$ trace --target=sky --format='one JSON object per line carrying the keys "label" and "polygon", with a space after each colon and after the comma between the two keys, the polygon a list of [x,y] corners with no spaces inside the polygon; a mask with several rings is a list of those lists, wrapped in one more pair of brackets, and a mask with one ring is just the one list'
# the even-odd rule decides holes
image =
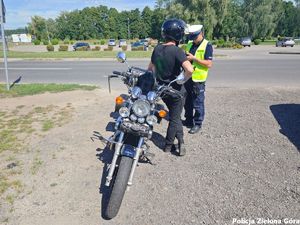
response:
{"label": "sky", "polygon": [[119,0],[4,0],[5,5],[6,9],[6,20],[5,29],[9,29],[24,28],[31,20],[31,16],[37,15],[42,16],[45,18],[54,18],[59,15],[60,11],[69,11],[77,9],[81,9],[85,7],[89,7],[93,6],[102,5],[108,6],[109,8],[113,7],[117,9],[118,11],[135,9],[137,8],[142,9],[146,6],[149,6],[150,8],[154,8],[155,0],[129,0],[125,1]]}

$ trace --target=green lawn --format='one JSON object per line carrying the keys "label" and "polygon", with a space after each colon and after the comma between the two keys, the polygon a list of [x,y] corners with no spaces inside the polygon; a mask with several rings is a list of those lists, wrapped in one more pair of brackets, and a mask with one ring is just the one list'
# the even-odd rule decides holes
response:
{"label": "green lawn", "polygon": [[[78,51],[58,52],[19,52],[9,51],[8,53],[8,57],[11,58],[32,58],[36,59],[41,58],[55,58],[59,59],[68,58],[115,58],[118,52],[119,51],[85,51],[87,52],[82,51]],[[152,53],[151,51],[128,51],[127,53],[126,51],[127,58],[150,58]],[[3,57],[3,52],[0,52],[0,57]]]}
{"label": "green lawn", "polygon": [[16,97],[21,96],[32,95],[41,94],[47,92],[55,93],[60,92],[78,90],[93,90],[97,88],[96,86],[83,85],[73,84],[17,84],[12,87],[8,92],[6,89],[6,84],[0,84],[0,98],[9,97]]}

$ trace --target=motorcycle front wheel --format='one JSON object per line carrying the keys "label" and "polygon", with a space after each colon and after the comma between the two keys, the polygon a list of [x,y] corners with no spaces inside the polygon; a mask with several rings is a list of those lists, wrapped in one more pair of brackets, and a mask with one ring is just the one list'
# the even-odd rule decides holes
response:
{"label": "motorcycle front wheel", "polygon": [[113,185],[111,194],[105,212],[105,216],[109,219],[110,219],[114,218],[117,214],[120,208],[126,189],[132,166],[133,160],[132,158],[124,156],[122,156],[120,162],[117,174],[116,175],[115,181]]}

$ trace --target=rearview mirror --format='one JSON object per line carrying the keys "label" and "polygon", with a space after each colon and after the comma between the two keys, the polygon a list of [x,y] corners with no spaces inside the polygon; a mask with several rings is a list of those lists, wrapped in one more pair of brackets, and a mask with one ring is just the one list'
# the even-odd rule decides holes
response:
{"label": "rearview mirror", "polygon": [[117,56],[117,60],[122,63],[126,62],[126,56],[125,52],[118,52]]}

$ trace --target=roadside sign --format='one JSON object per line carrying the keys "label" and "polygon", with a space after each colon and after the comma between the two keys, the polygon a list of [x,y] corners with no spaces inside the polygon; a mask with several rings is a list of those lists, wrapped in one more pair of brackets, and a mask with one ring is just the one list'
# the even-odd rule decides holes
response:
{"label": "roadside sign", "polygon": [[5,5],[3,0],[1,0],[2,2],[2,13],[3,23],[6,23],[6,10]]}

